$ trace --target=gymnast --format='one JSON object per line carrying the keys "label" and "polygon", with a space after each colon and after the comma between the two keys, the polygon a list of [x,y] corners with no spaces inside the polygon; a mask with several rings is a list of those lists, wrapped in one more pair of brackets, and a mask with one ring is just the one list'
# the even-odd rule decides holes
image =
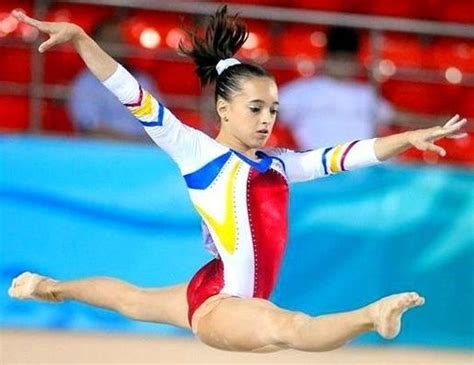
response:
{"label": "gymnast", "polygon": [[234,56],[249,36],[246,25],[223,6],[210,16],[203,35],[196,30],[189,31],[189,43],[180,42],[179,51],[193,60],[202,85],[211,84],[215,85],[215,106],[220,122],[220,131],[215,139],[182,123],[160,102],[138,84],[131,74],[107,54],[77,25],[64,22],[44,22],[29,17],[19,10],[11,14],[21,22],[29,24],[50,37],[38,47],[41,53],[56,45],[70,41],[91,72],[124,104],[143,126],[150,138],[176,162],[185,180],[192,203],[203,221],[205,247],[215,256],[186,283],[164,288],[139,288],[114,278],[96,277],[70,281],[60,281],[26,271],[13,280],[8,294],[14,298],[58,302],[72,300],[115,311],[134,320],[169,324],[190,329],[204,344],[227,351],[270,352],[286,349],[309,351],[326,351],[336,349],[363,333],[374,331],[384,338],[392,339],[400,332],[402,315],[409,309],[423,305],[425,299],[416,292],[406,292],[387,296],[356,310],[313,317],[303,313],[285,310],[271,303],[268,299],[275,285],[288,237],[288,205],[289,183],[309,180],[380,163],[395,156],[412,147],[444,156],[447,151],[433,143],[442,137],[461,138],[465,136],[461,129],[467,121],[456,115],[443,126],[409,131],[385,137],[353,141],[336,146],[301,152],[280,148],[265,148],[277,116],[279,106],[277,85],[272,75],[258,65],[239,61]]}

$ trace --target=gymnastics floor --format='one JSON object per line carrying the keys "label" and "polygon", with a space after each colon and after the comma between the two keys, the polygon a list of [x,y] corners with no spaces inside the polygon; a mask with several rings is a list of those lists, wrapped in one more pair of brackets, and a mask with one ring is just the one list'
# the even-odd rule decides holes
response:
{"label": "gymnastics floor", "polygon": [[360,365],[364,364],[391,365],[407,364],[414,365],[474,365],[474,353],[470,351],[463,352],[434,349],[400,348],[390,347],[348,347],[328,353],[305,353],[291,350],[267,354],[252,354],[228,352],[212,349],[191,338],[180,338],[110,334],[66,332],[46,332],[6,329],[2,328],[0,334],[0,365],[27,364],[190,364],[196,363],[207,364],[309,364],[328,365],[337,364]]}

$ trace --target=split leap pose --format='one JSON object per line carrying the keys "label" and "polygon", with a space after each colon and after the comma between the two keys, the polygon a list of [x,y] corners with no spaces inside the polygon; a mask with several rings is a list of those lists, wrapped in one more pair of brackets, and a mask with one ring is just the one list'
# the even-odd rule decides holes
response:
{"label": "split leap pose", "polygon": [[306,351],[324,351],[338,348],[360,334],[374,330],[385,338],[393,338],[400,332],[402,314],[409,309],[423,304],[425,299],[415,292],[400,293],[383,298],[362,308],[346,312],[313,317],[300,312],[285,311],[268,301],[276,281],[287,240],[289,183],[318,178],[379,163],[395,156],[413,146],[421,150],[431,150],[443,156],[446,152],[433,142],[443,137],[458,138],[465,136],[460,130],[467,121],[456,116],[442,126],[412,131],[385,137],[349,142],[337,146],[302,152],[297,152],[281,148],[264,149],[271,132],[279,109],[277,86],[273,77],[260,66],[241,62],[233,57],[247,39],[248,33],[245,25],[224,6],[211,16],[203,36],[195,31],[190,33],[190,45],[180,44],[180,51],[194,60],[201,84],[215,84],[215,105],[220,121],[220,131],[215,139],[183,124],[160,102],[140,86],[130,73],[108,55],[77,25],[61,22],[43,22],[29,17],[18,11],[11,13],[20,21],[30,25],[49,35],[49,39],[39,46],[39,51],[43,52],[55,45],[70,41],[90,70],[130,111],[144,127],[150,138],[176,162],[186,182],[192,203],[203,220],[206,248],[216,256],[198,271],[188,283],[166,288],[143,289],[115,279],[100,277],[71,281],[60,281],[27,272],[14,279],[8,294],[15,298],[60,302],[68,299],[115,311],[136,320],[170,324],[191,329],[200,340],[212,347],[233,351],[267,352],[290,348]]}

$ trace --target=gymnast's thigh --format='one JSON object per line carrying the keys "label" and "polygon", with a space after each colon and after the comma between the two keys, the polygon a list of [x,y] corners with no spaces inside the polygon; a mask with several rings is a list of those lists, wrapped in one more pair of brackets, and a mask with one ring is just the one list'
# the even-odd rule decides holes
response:
{"label": "gymnast's thigh", "polygon": [[291,336],[289,332],[293,326],[294,320],[302,313],[288,311],[280,308],[267,300],[258,298],[242,298],[221,294],[209,298],[195,312],[192,322],[193,331],[201,341],[210,346],[224,350],[237,351],[264,352],[272,352],[288,348],[286,337]]}
{"label": "gymnast's thigh", "polygon": [[191,329],[187,318],[188,312],[187,291],[188,283],[184,283],[168,287],[143,289],[139,290],[138,299],[136,300],[138,308],[141,308],[140,312],[146,312],[141,317],[148,321],[160,323],[165,323],[189,329]]}

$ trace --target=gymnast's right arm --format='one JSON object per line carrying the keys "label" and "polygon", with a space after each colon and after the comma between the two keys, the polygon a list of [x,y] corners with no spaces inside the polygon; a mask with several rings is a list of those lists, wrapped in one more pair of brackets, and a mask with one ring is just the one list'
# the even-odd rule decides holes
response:
{"label": "gymnast's right arm", "polygon": [[19,21],[32,26],[36,28],[40,31],[49,35],[49,39],[42,43],[39,47],[39,51],[43,52],[56,45],[68,42],[72,42],[75,48],[91,72],[101,81],[103,81],[112,75],[117,68],[117,62],[98,46],[96,42],[91,38],[78,26],[72,23],[60,22],[45,22],[29,17],[21,11],[15,10],[11,14]]}
{"label": "gymnast's right arm", "polygon": [[11,14],[18,20],[34,27],[51,37],[40,45],[39,51],[43,52],[56,45],[67,42],[71,42],[89,69],[130,111],[140,122],[153,140],[157,144],[175,160],[184,174],[192,171],[213,155],[220,153],[218,144],[205,134],[183,124],[167,109],[160,103],[147,91],[142,88],[134,77],[103,50],[76,24],[61,22],[44,22],[29,17],[23,13],[15,10]]}

